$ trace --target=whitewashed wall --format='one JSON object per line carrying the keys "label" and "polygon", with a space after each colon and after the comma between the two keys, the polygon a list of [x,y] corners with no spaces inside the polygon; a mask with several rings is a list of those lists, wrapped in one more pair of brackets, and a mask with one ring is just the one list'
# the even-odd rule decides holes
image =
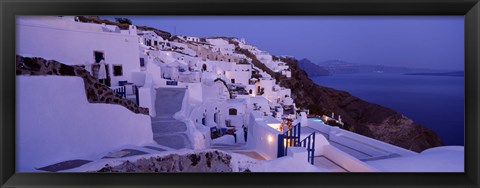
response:
{"label": "whitewashed wall", "polygon": [[80,159],[91,159],[124,145],[140,145],[153,142],[150,117],[146,115],[133,113],[123,106],[110,104],[96,104],[88,103],[85,92],[83,80],[79,77],[51,76],[17,76],[17,94],[16,113],[17,117],[16,134],[16,161],[17,171],[31,171],[37,168],[67,160]]}
{"label": "whitewashed wall", "polygon": [[249,84],[249,80],[251,77],[251,71],[226,71],[226,74],[225,74],[228,79],[228,82],[231,82],[231,79],[235,79],[235,83],[239,83],[246,86],[247,85]]}
{"label": "whitewashed wall", "polygon": [[262,114],[257,111],[250,114],[250,115],[247,139],[247,146],[258,153],[264,157],[268,160],[277,158],[278,146],[278,134],[282,134],[280,132],[269,126],[266,123],[262,117],[263,112]]}

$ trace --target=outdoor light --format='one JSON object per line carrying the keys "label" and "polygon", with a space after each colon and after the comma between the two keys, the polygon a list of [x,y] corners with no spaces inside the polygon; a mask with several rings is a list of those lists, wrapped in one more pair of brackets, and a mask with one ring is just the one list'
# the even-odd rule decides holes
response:
{"label": "outdoor light", "polygon": [[271,143],[273,142],[273,138],[270,134],[268,137],[268,142]]}

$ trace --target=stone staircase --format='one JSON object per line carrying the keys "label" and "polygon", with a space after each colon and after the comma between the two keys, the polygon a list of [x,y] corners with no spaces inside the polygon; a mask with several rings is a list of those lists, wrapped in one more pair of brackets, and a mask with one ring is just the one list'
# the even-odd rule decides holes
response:
{"label": "stone staircase", "polygon": [[155,102],[156,116],[151,118],[153,135],[155,141],[160,145],[166,146],[175,149],[188,148],[192,148],[191,142],[186,134],[187,128],[186,124],[180,121],[173,118],[173,115],[177,112],[181,110],[183,100],[186,90],[185,88],[156,88],[156,98]]}

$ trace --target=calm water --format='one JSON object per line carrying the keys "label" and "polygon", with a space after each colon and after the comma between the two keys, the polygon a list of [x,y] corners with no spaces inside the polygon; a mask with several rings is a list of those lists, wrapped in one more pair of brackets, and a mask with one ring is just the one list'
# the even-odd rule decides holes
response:
{"label": "calm water", "polygon": [[320,85],[346,91],[353,95],[363,99],[395,110],[403,114],[417,122],[435,131],[446,145],[464,145],[464,77],[434,76],[421,76],[394,74],[344,74],[324,77],[314,77],[311,79]]}

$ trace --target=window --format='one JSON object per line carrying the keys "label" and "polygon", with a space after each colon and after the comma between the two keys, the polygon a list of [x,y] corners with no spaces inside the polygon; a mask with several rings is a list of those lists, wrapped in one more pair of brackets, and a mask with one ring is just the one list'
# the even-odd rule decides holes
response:
{"label": "window", "polygon": [[140,66],[143,67],[145,66],[145,59],[144,58],[140,58]]}
{"label": "window", "polygon": [[94,55],[95,63],[99,63],[101,60],[105,60],[104,53],[100,51],[94,51]]}
{"label": "window", "polygon": [[113,65],[113,76],[122,76],[123,74],[123,69],[122,65]]}
{"label": "window", "polygon": [[231,83],[235,83],[235,79],[231,79]]}
{"label": "window", "polygon": [[249,94],[252,94],[252,89],[250,89],[249,92]]}
{"label": "window", "polygon": [[233,108],[230,108],[229,111],[229,115],[237,115],[237,109]]}

